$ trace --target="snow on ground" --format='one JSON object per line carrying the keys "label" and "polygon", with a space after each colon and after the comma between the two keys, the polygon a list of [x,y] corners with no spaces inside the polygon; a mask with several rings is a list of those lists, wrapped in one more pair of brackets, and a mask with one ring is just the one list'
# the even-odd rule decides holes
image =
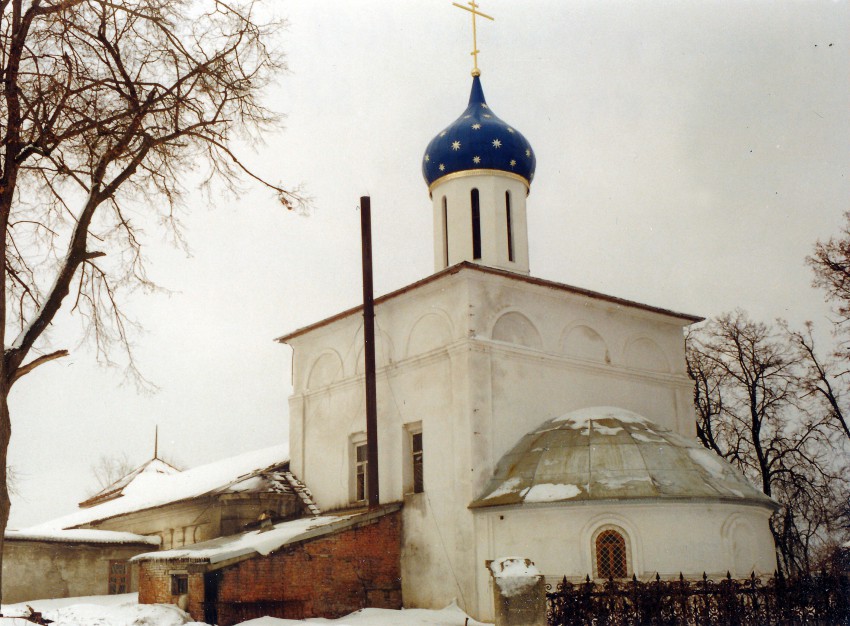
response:
{"label": "snow on ground", "polygon": [[[3,616],[17,616],[30,614],[28,606],[54,622],[53,626],[183,626],[191,621],[188,615],[173,605],[139,605],[136,593],[107,596],[99,596],[42,600],[2,606]],[[0,626],[32,626],[31,622],[23,620],[13,620],[1,619]]]}
{"label": "snow on ground", "polygon": [[[199,622],[192,621],[190,616],[173,605],[139,605],[135,594],[39,600],[3,606],[0,626],[32,626],[32,622],[21,619],[8,619],[30,613],[28,606],[41,613],[48,619],[54,620],[53,626],[210,626]],[[487,626],[470,618],[466,623],[468,616],[454,604],[441,610],[408,609],[399,611],[380,609],[364,609],[337,620],[315,618],[302,621],[265,617],[244,622],[239,626],[296,626],[300,624],[325,624],[340,626]]]}

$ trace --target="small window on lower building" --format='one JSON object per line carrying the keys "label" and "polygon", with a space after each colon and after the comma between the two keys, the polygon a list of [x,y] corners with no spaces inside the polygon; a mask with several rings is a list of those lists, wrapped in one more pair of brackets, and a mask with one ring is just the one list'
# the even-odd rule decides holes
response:
{"label": "small window on lower building", "polygon": [[108,582],[108,595],[129,593],[129,569],[128,564],[124,561],[111,560],[108,565],[109,569]]}
{"label": "small window on lower building", "polygon": [[180,595],[188,593],[188,574],[171,574],[171,595]]}
{"label": "small window on lower building", "polygon": [[596,537],[595,547],[597,570],[597,577],[602,579],[619,578],[626,578],[628,574],[628,562],[626,541],[623,535],[615,530],[605,530]]}

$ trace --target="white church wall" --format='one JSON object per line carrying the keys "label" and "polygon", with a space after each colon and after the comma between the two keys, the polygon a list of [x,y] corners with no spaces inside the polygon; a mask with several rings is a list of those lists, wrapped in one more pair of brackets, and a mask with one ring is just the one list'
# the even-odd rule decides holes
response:
{"label": "white church wall", "polygon": [[479,619],[492,619],[492,608],[487,601],[490,583],[484,562],[507,555],[521,555],[532,560],[550,584],[556,584],[565,576],[574,582],[583,581],[587,575],[596,577],[594,539],[600,529],[615,529],[626,537],[629,565],[628,574],[643,580],[653,580],[657,572],[664,578],[677,578],[680,572],[690,579],[701,578],[703,572],[715,579],[726,576],[727,570],[736,578],[748,577],[753,570],[758,575],[772,575],[777,564],[768,526],[769,511],[762,507],[717,502],[657,503],[621,502],[592,503],[574,506],[479,510],[475,514],[476,555],[478,596],[481,600],[478,609]]}
{"label": "white church wall", "polygon": [[[377,381],[381,501],[405,500],[402,569],[404,598],[407,606],[440,607],[456,598],[467,611],[479,605],[478,569],[484,568],[469,504],[479,495],[498,460],[525,434],[546,419],[583,406],[615,404],[658,420],[673,416],[667,426],[686,434],[694,432],[689,383],[682,372],[658,372],[625,364],[626,345],[635,337],[652,339],[671,364],[683,359],[682,320],[504,276],[462,268],[376,304],[378,360]],[[349,507],[353,504],[354,443],[365,436],[365,401],[362,372],[362,314],[353,312],[287,340],[293,348],[293,394],[290,400],[291,468],[311,489],[319,506],[325,510]],[[408,455],[406,424],[422,424],[425,493],[405,496]],[[594,331],[611,360],[564,353],[565,339],[578,324]]]}
{"label": "white church wall", "polygon": [[[524,274],[529,274],[529,259],[527,234],[526,201],[528,190],[524,182],[513,177],[487,171],[479,173],[465,173],[459,177],[449,177],[435,186],[431,193],[433,201],[435,232],[441,235],[434,237],[435,247],[435,271],[465,260]],[[481,245],[481,259],[473,260],[472,249],[471,191],[474,187],[479,192]],[[513,260],[509,260],[505,193],[510,193],[513,252]],[[446,234],[448,241],[448,263],[446,263]],[[447,221],[443,222],[444,198]]]}

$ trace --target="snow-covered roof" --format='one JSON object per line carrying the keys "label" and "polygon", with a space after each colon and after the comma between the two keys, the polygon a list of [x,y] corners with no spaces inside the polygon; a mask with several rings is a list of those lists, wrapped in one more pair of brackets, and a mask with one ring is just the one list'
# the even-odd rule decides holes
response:
{"label": "snow-covered roof", "polygon": [[128,474],[120,478],[78,505],[81,507],[86,507],[93,506],[102,502],[119,497],[123,494],[123,489],[137,478],[142,473],[148,474],[153,473],[169,475],[175,474],[181,471],[163,460],[155,457]]}
{"label": "snow-covered roof", "polygon": [[158,546],[161,540],[159,536],[145,536],[132,533],[90,529],[70,529],[68,530],[45,530],[40,532],[30,531],[7,530],[4,535],[6,540],[55,542],[72,543],[107,544],[144,544]]}
{"label": "snow-covered roof", "polygon": [[184,561],[213,564],[243,558],[250,558],[257,555],[267,555],[287,545],[328,534],[370,521],[399,509],[400,505],[386,505],[378,510],[335,515],[332,514],[291,520],[279,523],[266,530],[256,530],[197,543],[176,549],[139,554],[133,557],[131,561]]}
{"label": "snow-covered roof", "polygon": [[142,472],[124,487],[121,496],[24,530],[29,533],[74,528],[116,516],[161,506],[214,493],[241,492],[254,490],[269,481],[259,476],[265,471],[275,470],[288,462],[288,445],[278,445],[228,458],[174,474],[166,474],[155,472]]}
{"label": "snow-covered roof", "polygon": [[506,505],[586,502],[592,500],[667,499],[706,499],[735,501],[771,507],[776,506],[770,498],[750,485],[740,473],[722,458],[697,443],[635,413],[617,407],[593,407],[575,411],[547,421],[524,437],[498,464],[493,476],[471,508]]}

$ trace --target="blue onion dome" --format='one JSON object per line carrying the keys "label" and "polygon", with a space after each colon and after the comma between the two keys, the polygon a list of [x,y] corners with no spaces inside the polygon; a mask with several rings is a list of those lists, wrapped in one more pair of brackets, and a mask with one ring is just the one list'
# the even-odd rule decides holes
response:
{"label": "blue onion dome", "polygon": [[474,76],[468,106],[460,117],[431,140],[426,149],[422,165],[423,175],[430,189],[436,181],[452,173],[480,170],[494,170],[514,174],[522,178],[528,185],[533,180],[536,163],[536,158],[530,144],[521,133],[497,117],[486,103],[479,76]]}

